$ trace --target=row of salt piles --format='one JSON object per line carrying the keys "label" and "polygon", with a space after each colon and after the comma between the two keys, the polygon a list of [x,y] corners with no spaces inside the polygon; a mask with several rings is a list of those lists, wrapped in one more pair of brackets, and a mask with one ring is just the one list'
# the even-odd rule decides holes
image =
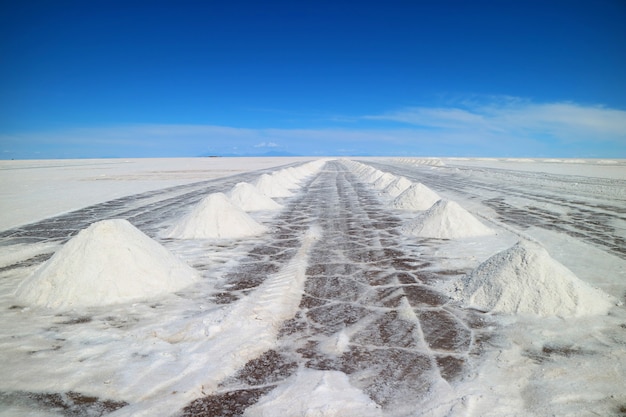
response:
{"label": "row of salt piles", "polygon": [[[450,290],[454,298],[480,310],[505,314],[528,314],[539,316],[577,317],[590,315],[607,314],[610,308],[618,302],[613,297],[579,279],[574,273],[550,256],[546,249],[537,242],[524,239],[508,249],[497,253],[483,262],[469,274],[451,284]],[[397,177],[364,164],[346,160],[346,164],[362,180],[381,192],[382,196],[393,198],[390,204],[394,209],[422,211],[417,217],[401,228],[404,233],[420,237],[440,239],[456,239],[491,235],[495,232],[454,201],[442,199],[432,190],[420,183],[412,183],[404,177]]]}
{"label": "row of salt piles", "polygon": [[[144,299],[178,291],[200,280],[198,273],[160,244],[123,219],[113,219],[96,222],[80,232],[66,243],[50,258],[19,284],[15,293],[17,301],[24,304],[64,310],[107,305]],[[164,233],[163,237],[186,239],[223,238],[238,238],[262,234],[268,228],[256,222],[247,212],[263,210],[278,210],[283,207],[252,184],[238,182],[228,194],[216,193],[209,195]],[[296,168],[285,168],[267,177],[273,182],[294,191],[306,177],[312,175],[323,166],[324,161],[313,161]],[[270,182],[262,175],[257,184]]]}

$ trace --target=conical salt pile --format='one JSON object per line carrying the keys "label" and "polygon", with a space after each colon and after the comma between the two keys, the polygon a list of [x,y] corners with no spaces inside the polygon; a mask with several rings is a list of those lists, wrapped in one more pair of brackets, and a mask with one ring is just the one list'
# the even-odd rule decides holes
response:
{"label": "conical salt pile", "polygon": [[567,268],[552,258],[542,246],[533,242],[521,241],[511,248],[493,256],[456,284],[457,297],[463,299],[470,305],[484,310],[509,314],[532,314],[540,316],[555,316],[568,317],[601,314],[606,314],[615,302],[609,295],[590,286],[578,278]]}
{"label": "conical salt pile", "polygon": [[383,189],[396,180],[396,176],[390,173],[383,173],[379,178],[375,180],[372,184],[373,187],[379,190]]}
{"label": "conical salt pile", "polygon": [[291,191],[286,188],[278,183],[273,177],[268,174],[262,174],[254,183],[254,184],[258,190],[269,197],[273,198],[278,197],[289,197],[293,195]]}
{"label": "conical salt pile", "polygon": [[264,233],[268,228],[259,224],[240,208],[236,206],[222,193],[215,193],[209,195],[203,200],[186,216],[166,232],[166,237],[185,239],[224,238],[239,238],[253,236]]}
{"label": "conical salt pile", "polygon": [[245,182],[240,182],[233,187],[229,194],[229,197],[232,203],[245,211],[274,210],[278,210],[282,208],[282,206],[264,194],[260,192],[257,188],[250,184]]}
{"label": "conical salt pile", "polygon": [[492,230],[483,224],[471,214],[455,202],[446,200],[439,200],[429,209],[422,214],[415,220],[404,227],[403,231],[408,234],[421,237],[443,239],[449,239],[489,235],[494,233]]}
{"label": "conical salt pile", "polygon": [[23,303],[61,309],[105,305],[146,298],[176,291],[195,282],[198,278],[197,272],[177,258],[161,245],[138,230],[126,220],[116,219],[97,222],[81,231],[70,240],[30,277],[21,283],[16,292],[17,299]]}
{"label": "conical salt pile", "polygon": [[395,198],[391,204],[395,209],[410,210],[427,210],[440,199],[440,196],[429,188],[420,183],[415,183]]}
{"label": "conical salt pile", "polygon": [[398,177],[384,189],[384,193],[393,198],[398,196],[412,185],[411,181],[404,177]]}
{"label": "conical salt pile", "polygon": [[279,185],[289,190],[293,190],[299,188],[299,186],[295,180],[291,178],[289,174],[282,170],[271,173],[271,176],[274,182]]}
{"label": "conical salt pile", "polygon": [[371,170],[373,171],[367,173],[362,177],[363,181],[369,183],[373,183],[385,174],[381,171],[376,169]]}

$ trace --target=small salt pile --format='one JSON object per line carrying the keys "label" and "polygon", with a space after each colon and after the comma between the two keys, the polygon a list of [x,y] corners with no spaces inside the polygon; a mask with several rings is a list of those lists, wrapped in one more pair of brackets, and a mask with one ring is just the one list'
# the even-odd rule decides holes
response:
{"label": "small salt pile", "polygon": [[17,300],[26,304],[58,309],[67,309],[114,304],[156,296],[177,291],[197,281],[198,277],[197,272],[177,258],[161,245],[137,229],[126,220],[116,219],[97,222],[80,232],[70,240],[32,275],[20,284],[16,292]]}
{"label": "small salt pile", "polygon": [[471,306],[487,311],[509,314],[531,314],[539,316],[550,316],[571,317],[606,314],[616,302],[609,295],[588,285],[577,277],[567,268],[552,258],[544,248],[535,242],[521,241],[512,247],[491,257],[455,285],[456,297],[462,299]]}
{"label": "small salt pile", "polygon": [[398,177],[386,187],[384,188],[383,192],[390,197],[394,198],[398,196],[412,185],[411,181],[404,177]]}
{"label": "small salt pile", "polygon": [[391,204],[392,207],[403,210],[427,210],[440,199],[439,195],[429,188],[420,183],[415,183],[395,198]]}
{"label": "small salt pile", "polygon": [[366,175],[362,178],[364,182],[369,183],[373,183],[385,174],[382,171],[375,169],[369,173],[365,174]]}
{"label": "small salt pile", "polygon": [[244,182],[240,182],[234,186],[228,195],[232,203],[245,211],[278,210],[282,208],[282,206],[261,192],[251,184]]}
{"label": "small salt pile", "polygon": [[278,416],[304,416],[337,417],[353,416],[366,417],[381,417],[383,413],[379,405],[372,401],[370,397],[352,385],[347,375],[339,371],[323,371],[304,368],[292,379],[292,383],[282,385],[264,396],[255,404],[246,410],[244,414],[247,417]]}
{"label": "small salt pile", "polygon": [[267,231],[266,227],[258,223],[240,208],[235,205],[222,193],[215,193],[209,195],[203,200],[188,214],[166,232],[165,237],[185,239],[224,238],[240,238],[258,235]]}
{"label": "small salt pile", "polygon": [[288,174],[283,170],[272,172],[271,176],[274,182],[288,190],[294,190],[300,187],[299,186],[296,181],[291,178],[289,174]]}
{"label": "small salt pile", "polygon": [[428,238],[445,239],[449,239],[481,236],[493,234],[493,230],[483,224],[471,214],[455,202],[441,199],[437,202],[429,209],[423,213],[403,228],[403,232],[411,235]]}
{"label": "small salt pile", "polygon": [[277,182],[271,175],[267,174],[263,174],[253,183],[259,191],[271,198],[279,197],[289,197],[293,195],[288,189]]}
{"label": "small salt pile", "polygon": [[390,173],[383,173],[380,177],[373,182],[372,185],[375,189],[382,190],[398,178],[394,175]]}

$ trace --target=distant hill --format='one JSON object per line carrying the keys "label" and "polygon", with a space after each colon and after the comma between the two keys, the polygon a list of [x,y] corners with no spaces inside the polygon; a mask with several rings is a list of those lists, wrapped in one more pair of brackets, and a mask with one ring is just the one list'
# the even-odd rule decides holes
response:
{"label": "distant hill", "polygon": [[239,154],[235,153],[215,153],[199,155],[202,157],[296,157],[304,155],[294,154],[289,152],[283,151],[274,150],[263,153],[248,153],[244,154],[244,153]]}

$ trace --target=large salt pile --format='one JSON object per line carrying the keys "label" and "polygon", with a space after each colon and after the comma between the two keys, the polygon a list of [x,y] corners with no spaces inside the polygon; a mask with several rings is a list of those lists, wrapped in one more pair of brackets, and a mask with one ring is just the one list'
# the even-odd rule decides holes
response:
{"label": "large salt pile", "polygon": [[553,316],[570,317],[601,314],[606,314],[615,302],[605,293],[588,285],[577,277],[567,268],[552,258],[544,248],[537,243],[522,241],[511,248],[494,255],[457,283],[455,289],[457,297],[464,300],[470,305],[484,310],[508,314],[532,314],[540,316]]}
{"label": "large salt pile", "polygon": [[31,276],[21,283],[16,292],[16,298],[23,303],[61,309],[105,305],[146,298],[176,291],[195,282],[198,278],[197,273],[162,246],[138,230],[126,220],[117,219],[98,222],[81,231],[69,241]]}
{"label": "large salt pile", "polygon": [[289,197],[293,195],[292,192],[277,182],[271,175],[267,174],[263,174],[256,180],[254,184],[259,191],[271,198],[278,197]]}
{"label": "large salt pile", "polygon": [[397,177],[394,181],[389,184],[386,188],[383,189],[384,193],[393,198],[398,196],[412,185],[411,181],[404,177]]}
{"label": "large salt pile", "polygon": [[415,220],[411,222],[403,228],[403,231],[408,234],[421,237],[443,239],[449,239],[489,235],[495,232],[483,224],[471,214],[455,202],[441,199],[437,202],[429,209],[423,213]]}
{"label": "large salt pile", "polygon": [[390,173],[384,173],[373,182],[372,185],[375,189],[381,190],[383,189],[396,180],[396,176]]}
{"label": "large salt pile", "polygon": [[166,232],[165,236],[173,238],[186,239],[221,238],[239,238],[253,236],[264,233],[268,228],[259,224],[240,208],[236,206],[222,193],[213,193],[204,199],[186,216]]}
{"label": "large salt pile", "polygon": [[391,204],[395,209],[410,210],[427,210],[440,199],[440,196],[429,188],[420,183],[415,183],[395,198]]}
{"label": "large salt pile", "polygon": [[260,192],[257,188],[250,184],[245,182],[240,182],[233,187],[229,194],[229,197],[232,203],[245,211],[274,210],[282,209],[282,206],[264,194]]}

